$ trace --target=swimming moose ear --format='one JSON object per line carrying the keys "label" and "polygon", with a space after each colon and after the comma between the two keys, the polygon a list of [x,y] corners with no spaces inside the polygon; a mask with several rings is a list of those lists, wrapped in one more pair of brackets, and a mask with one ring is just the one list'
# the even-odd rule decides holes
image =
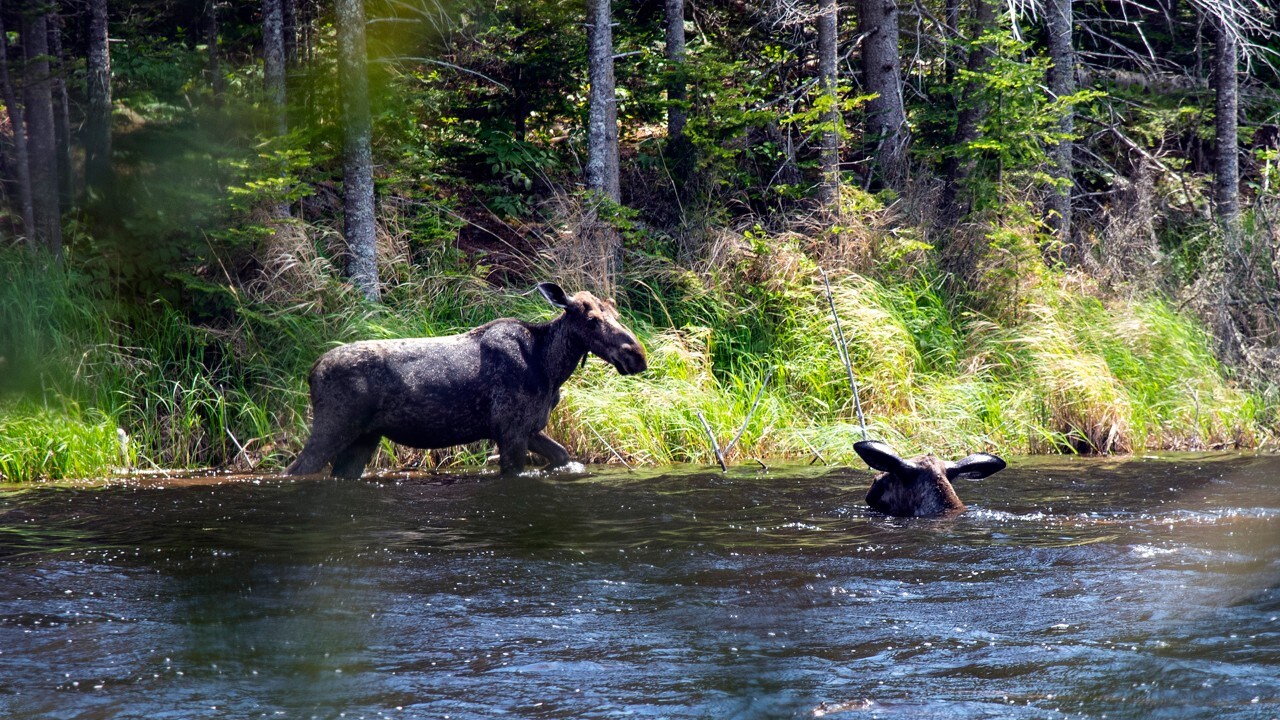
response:
{"label": "swimming moose ear", "polygon": [[563,289],[555,283],[547,282],[542,282],[537,285],[537,289],[551,305],[561,309],[566,309],[569,302],[567,297]]}
{"label": "swimming moose ear", "polygon": [[973,479],[982,479],[1006,468],[1006,462],[1000,457],[985,453],[976,453],[955,462],[946,463],[946,472],[948,480],[953,480],[958,478]]}
{"label": "swimming moose ear", "polygon": [[893,448],[882,442],[865,440],[854,443],[854,449],[867,465],[876,470],[897,474],[910,467],[909,463],[900,457]]}

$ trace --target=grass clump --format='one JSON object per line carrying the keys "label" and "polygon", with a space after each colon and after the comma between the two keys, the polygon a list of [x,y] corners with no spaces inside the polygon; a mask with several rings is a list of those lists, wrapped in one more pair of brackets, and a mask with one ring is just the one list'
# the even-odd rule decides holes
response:
{"label": "grass clump", "polygon": [[26,402],[0,404],[0,482],[20,482],[44,478],[101,476],[116,468],[128,467],[135,457],[127,441],[119,436],[119,427],[113,418],[96,409],[83,410],[74,404],[59,409],[47,408]]}

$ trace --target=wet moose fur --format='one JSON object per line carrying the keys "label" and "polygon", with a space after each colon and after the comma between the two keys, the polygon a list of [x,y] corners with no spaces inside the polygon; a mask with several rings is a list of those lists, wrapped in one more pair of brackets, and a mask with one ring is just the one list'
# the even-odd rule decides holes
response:
{"label": "wet moose fur", "polygon": [[959,478],[980,479],[1006,468],[1006,463],[999,457],[984,453],[973,454],[955,462],[945,462],[932,455],[924,455],[908,460],[903,459],[887,444],[874,441],[855,442],[855,450],[868,465],[883,472],[875,477],[865,500],[870,507],[885,514],[904,517],[955,514],[964,511],[965,507],[949,481]]}
{"label": "wet moose fur", "polygon": [[441,448],[488,439],[497,442],[503,474],[521,472],[529,449],[547,459],[550,467],[568,463],[569,452],[544,432],[550,413],[560,399],[559,389],[589,352],[603,358],[624,375],[640,373],[647,368],[645,350],[633,334],[621,324],[613,300],[601,300],[585,290],[570,297],[554,283],[540,283],[537,288],[549,302],[565,312],[549,323],[536,324],[505,317],[455,336],[357,342],[328,350],[313,366],[309,378],[313,417],[312,432],[303,450],[286,472],[291,475],[319,473],[331,460],[333,476],[358,479],[383,438],[415,448]]}

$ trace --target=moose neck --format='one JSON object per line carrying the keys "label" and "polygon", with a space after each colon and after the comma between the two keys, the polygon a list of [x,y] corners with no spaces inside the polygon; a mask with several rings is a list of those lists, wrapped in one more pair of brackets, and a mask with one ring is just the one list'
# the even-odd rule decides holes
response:
{"label": "moose neck", "polygon": [[583,360],[588,352],[585,344],[573,337],[567,316],[562,316],[546,324],[542,354],[543,366],[549,381],[556,389],[564,383]]}

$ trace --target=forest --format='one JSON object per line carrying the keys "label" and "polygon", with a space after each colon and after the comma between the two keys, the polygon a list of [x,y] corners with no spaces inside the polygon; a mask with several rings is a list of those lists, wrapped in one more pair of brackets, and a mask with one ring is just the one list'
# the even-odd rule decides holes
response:
{"label": "forest", "polygon": [[[505,315],[542,321],[556,314],[532,288],[545,279],[613,298],[648,350],[649,371],[626,378],[594,359],[570,379],[551,430],[582,461],[647,464],[715,462],[708,429],[738,464],[781,458],[851,464],[860,404],[870,433],[905,450],[1095,453],[1267,448],[1280,430],[1280,37],[1270,0],[856,0],[584,0],[11,0],[0,5],[0,203],[0,481],[100,477],[119,470],[210,469],[271,472],[287,466],[307,438],[307,370],[324,350],[352,340],[451,334]],[[487,445],[422,452],[384,443],[377,467],[433,469],[484,463]]]}

